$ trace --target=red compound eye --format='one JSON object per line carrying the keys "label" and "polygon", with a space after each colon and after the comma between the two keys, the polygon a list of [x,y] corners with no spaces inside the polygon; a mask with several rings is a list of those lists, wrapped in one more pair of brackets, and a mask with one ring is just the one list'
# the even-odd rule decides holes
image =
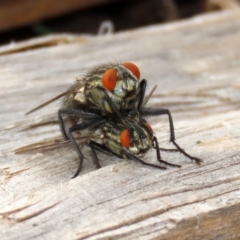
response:
{"label": "red compound eye", "polygon": [[140,70],[139,69],[135,64],[127,62],[128,63],[124,63],[123,66],[125,67],[135,75],[137,79],[140,79]]}
{"label": "red compound eye", "polygon": [[103,74],[102,81],[102,82],[105,88],[110,91],[113,91],[116,85],[117,77],[117,71],[114,69],[109,69]]}
{"label": "red compound eye", "polygon": [[129,148],[130,144],[130,134],[128,129],[126,129],[122,131],[120,137],[120,141],[122,145],[123,146],[127,148]]}

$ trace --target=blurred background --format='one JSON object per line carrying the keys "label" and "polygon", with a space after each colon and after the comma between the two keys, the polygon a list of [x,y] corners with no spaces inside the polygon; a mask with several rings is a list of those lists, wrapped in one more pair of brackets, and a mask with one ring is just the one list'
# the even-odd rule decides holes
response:
{"label": "blurred background", "polygon": [[163,23],[171,21],[177,21],[181,19],[188,18],[197,14],[202,14],[213,11],[223,11],[229,9],[240,8],[240,0],[57,0],[0,0],[0,45],[35,37],[53,33],[82,33],[97,34],[102,23],[109,21],[115,32],[136,28],[153,24]]}

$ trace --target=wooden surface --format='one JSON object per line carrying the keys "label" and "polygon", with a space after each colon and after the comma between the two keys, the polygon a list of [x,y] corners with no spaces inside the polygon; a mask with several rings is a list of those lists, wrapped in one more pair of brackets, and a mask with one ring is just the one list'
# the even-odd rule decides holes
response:
{"label": "wooden surface", "polygon": [[88,7],[93,6],[99,5],[111,1],[107,0],[63,0],[59,1],[51,0],[6,0],[8,1],[2,0],[4,1],[0,1],[0,31],[4,30],[8,30],[12,28],[21,26],[43,20],[60,15],[60,14],[64,14],[81,9]]}
{"label": "wooden surface", "polygon": [[[235,239],[240,239],[240,52],[240,11],[230,11],[197,17],[181,22],[150,27],[109,36],[94,37],[65,35],[32,40],[29,49],[25,51],[28,47],[11,46],[10,53],[5,46],[1,49],[0,64],[1,83],[0,100],[1,109],[0,134],[0,166],[1,170],[0,207],[0,239]],[[142,77],[148,79],[148,92],[157,83],[158,87],[149,102],[149,106],[169,108],[174,119],[177,142],[191,154],[204,159],[204,163],[199,167],[178,153],[163,153],[163,159],[183,165],[181,169],[170,168],[165,171],[150,168],[135,162],[99,154],[103,168],[96,170],[87,149],[83,150],[87,157],[80,176],[71,180],[78,163],[76,154],[70,146],[46,152],[34,151],[30,153],[15,154],[14,149],[30,144],[60,137],[59,127],[55,124],[42,124],[50,119],[56,119],[56,113],[60,103],[54,103],[30,116],[24,116],[25,112],[65,90],[74,80],[90,68],[99,63],[131,61],[138,65],[141,70]],[[168,147],[169,134],[167,118],[163,116],[149,119],[162,147]],[[144,160],[156,163],[156,156],[153,150],[145,155]],[[49,46],[49,38],[57,45]],[[71,41],[61,41],[70,37]],[[43,126],[28,128],[38,124]],[[34,41],[43,43],[33,45]]]}

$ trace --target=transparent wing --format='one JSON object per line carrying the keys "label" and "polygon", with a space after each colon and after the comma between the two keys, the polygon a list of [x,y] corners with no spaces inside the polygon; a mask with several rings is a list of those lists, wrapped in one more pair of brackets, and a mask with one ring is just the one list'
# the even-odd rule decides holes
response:
{"label": "transparent wing", "polygon": [[[72,141],[68,140],[65,141],[59,138],[60,139],[52,139],[46,140],[39,142],[34,143],[17,148],[14,149],[14,153],[17,154],[27,153],[30,152],[38,150],[39,151],[43,152],[61,148],[70,144],[72,143],[70,142]],[[89,133],[87,134],[79,137],[75,137],[75,139],[79,145],[82,145],[87,142],[94,138],[94,133],[87,132]],[[97,135],[96,138],[97,140]]]}
{"label": "transparent wing", "polygon": [[156,89],[157,87],[157,85],[155,85],[148,95],[148,96],[145,97],[143,102],[142,107],[146,105],[152,95]]}
{"label": "transparent wing", "polygon": [[26,113],[24,114],[27,115],[36,111],[55,101],[62,97],[72,93],[75,91],[66,91],[62,93],[53,98],[46,102],[32,109]]}

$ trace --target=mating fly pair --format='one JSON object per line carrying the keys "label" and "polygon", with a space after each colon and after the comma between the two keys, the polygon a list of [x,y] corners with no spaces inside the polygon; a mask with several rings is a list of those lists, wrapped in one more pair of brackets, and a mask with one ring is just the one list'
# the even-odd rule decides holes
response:
{"label": "mating fly pair", "polygon": [[[140,157],[144,155],[149,149],[155,148],[158,161],[171,166],[180,167],[179,165],[171,164],[162,160],[160,154],[160,150],[157,139],[154,135],[150,125],[141,117],[152,115],[168,115],[170,130],[170,141],[175,145],[176,149],[187,157],[199,164],[202,160],[188,154],[175,142],[175,138],[173,122],[171,115],[168,109],[151,109],[143,107],[149,98],[145,98],[146,82],[145,78],[139,82],[140,76],[140,72],[137,66],[132,63],[102,65],[88,72],[81,80],[77,80],[67,91],[28,112],[27,115],[64,96],[61,109],[58,112],[58,116],[60,127],[64,140],[70,140],[79,158],[79,166],[74,178],[80,173],[84,157],[81,151],[73,133],[76,132],[80,134],[87,131],[90,137],[84,142],[92,151],[94,160],[98,168],[100,167],[99,161],[96,152],[97,151],[118,156],[118,157],[136,160],[142,163],[156,168],[165,169],[165,167],[144,162]],[[71,127],[66,130],[64,116],[65,116],[71,121]]]}

